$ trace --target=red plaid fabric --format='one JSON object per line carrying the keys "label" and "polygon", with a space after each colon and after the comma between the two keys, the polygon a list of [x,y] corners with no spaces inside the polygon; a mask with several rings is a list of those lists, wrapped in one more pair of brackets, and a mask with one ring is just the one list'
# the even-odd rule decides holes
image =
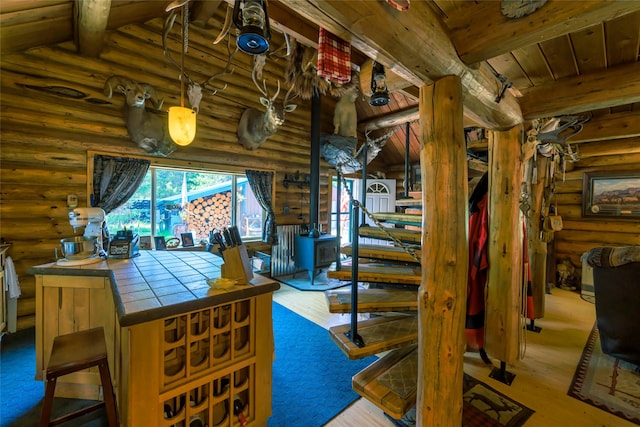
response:
{"label": "red plaid fabric", "polygon": [[319,33],[318,62],[318,67],[317,72],[318,76],[325,78],[333,82],[343,84],[350,82],[351,78],[350,55],[351,50],[350,43],[339,38],[321,27]]}

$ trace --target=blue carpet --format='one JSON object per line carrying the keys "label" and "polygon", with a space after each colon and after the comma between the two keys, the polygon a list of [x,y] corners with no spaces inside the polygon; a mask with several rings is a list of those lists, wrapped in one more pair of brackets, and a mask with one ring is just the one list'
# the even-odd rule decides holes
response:
{"label": "blue carpet", "polygon": [[[268,421],[268,427],[319,427],[325,424],[359,397],[351,388],[351,377],[377,359],[373,356],[362,360],[349,360],[330,339],[328,331],[274,302],[273,315],[276,356],[273,367],[273,384],[272,415]],[[0,344],[0,426],[36,426],[39,419],[41,403],[44,393],[44,383],[35,379],[35,334],[32,328],[13,334],[5,335]],[[64,425],[93,426],[107,425],[99,411]],[[72,399],[56,399],[53,409],[67,410],[89,402]]]}
{"label": "blue carpet", "polygon": [[273,307],[274,331],[276,356],[273,368],[273,391],[272,414],[268,423],[269,427],[319,427],[325,424],[359,397],[352,389],[351,377],[378,359],[373,356],[359,360],[349,360],[329,337],[329,332],[323,328],[274,302]]}

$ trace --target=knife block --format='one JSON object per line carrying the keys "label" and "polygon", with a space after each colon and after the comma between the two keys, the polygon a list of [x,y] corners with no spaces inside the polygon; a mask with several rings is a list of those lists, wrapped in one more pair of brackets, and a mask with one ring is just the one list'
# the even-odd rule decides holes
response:
{"label": "knife block", "polygon": [[237,284],[248,284],[253,277],[253,273],[251,263],[245,245],[239,245],[234,247],[230,247],[223,251],[222,255],[225,262],[221,267],[221,274],[223,278],[234,279]]}

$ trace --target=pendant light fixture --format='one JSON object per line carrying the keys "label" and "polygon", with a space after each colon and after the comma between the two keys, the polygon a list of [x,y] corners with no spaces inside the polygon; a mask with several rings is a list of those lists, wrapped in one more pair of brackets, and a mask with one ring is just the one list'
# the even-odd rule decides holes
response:
{"label": "pendant light fixture", "polygon": [[376,61],[374,61],[372,70],[371,85],[372,94],[369,103],[373,106],[382,106],[387,105],[390,101],[389,93],[386,82],[386,75],[384,66]]}
{"label": "pendant light fixture", "polygon": [[196,113],[193,109],[184,107],[184,82],[185,78],[184,71],[184,56],[188,49],[188,3],[182,7],[182,34],[181,65],[180,84],[181,96],[180,94],[181,103],[180,107],[174,106],[169,108],[168,113],[168,128],[171,139],[177,144],[183,146],[187,146],[194,140],[196,132]]}
{"label": "pendant light fixture", "polygon": [[258,55],[268,51],[271,34],[266,0],[236,0],[234,4],[233,17],[234,24],[241,31],[237,38],[237,45],[240,50],[251,55]]}

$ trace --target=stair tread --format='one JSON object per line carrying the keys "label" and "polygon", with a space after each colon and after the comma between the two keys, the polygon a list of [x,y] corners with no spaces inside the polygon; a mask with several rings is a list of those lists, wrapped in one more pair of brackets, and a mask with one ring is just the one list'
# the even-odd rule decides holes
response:
{"label": "stair tread", "polygon": [[[420,286],[421,282],[421,269],[419,265],[395,265],[387,263],[358,263],[358,282],[404,284]],[[341,268],[337,271],[335,262],[327,269],[327,277],[345,281],[352,281],[351,262],[346,262],[341,264]]]}
{"label": "stair tread", "polygon": [[[366,258],[416,263],[420,263],[416,259],[409,254],[404,248],[393,246],[365,244],[358,244],[358,256],[362,258]],[[350,256],[352,255],[352,244],[346,244],[341,247],[341,253]],[[421,255],[421,249],[413,249],[415,256],[419,261]]]}
{"label": "stair tread", "polygon": [[416,343],[418,338],[418,321],[416,315],[396,314],[398,315],[381,316],[358,322],[357,325],[357,332],[364,342],[365,346],[359,347],[350,340],[345,334],[351,331],[351,324],[340,325],[332,327],[329,330],[331,337],[341,350],[351,359],[358,359],[377,354],[382,352]]}
{"label": "stair tread", "polygon": [[359,236],[364,237],[386,240],[392,240],[388,237],[387,233],[402,242],[409,243],[421,244],[422,232],[418,230],[410,230],[399,228],[386,228],[382,230],[376,227],[368,226],[361,226],[359,229]]}
{"label": "stair tread", "polygon": [[371,214],[376,220],[397,224],[418,226],[422,226],[422,214],[394,213],[396,212],[379,212]]}
{"label": "stair tread", "polygon": [[409,198],[405,199],[397,199],[395,204],[397,207],[418,206],[422,206],[422,199],[412,198]]}
{"label": "stair tread", "polygon": [[400,419],[409,409],[415,405],[417,392],[418,364],[417,344],[409,346],[390,352],[354,376],[352,380],[352,387],[354,391],[374,404],[395,419]]}
{"label": "stair tread", "polygon": [[[358,289],[358,312],[363,313],[401,311],[406,311],[417,310],[417,290],[393,289]],[[351,290],[343,290],[329,290],[325,292],[330,313],[351,313]]]}

